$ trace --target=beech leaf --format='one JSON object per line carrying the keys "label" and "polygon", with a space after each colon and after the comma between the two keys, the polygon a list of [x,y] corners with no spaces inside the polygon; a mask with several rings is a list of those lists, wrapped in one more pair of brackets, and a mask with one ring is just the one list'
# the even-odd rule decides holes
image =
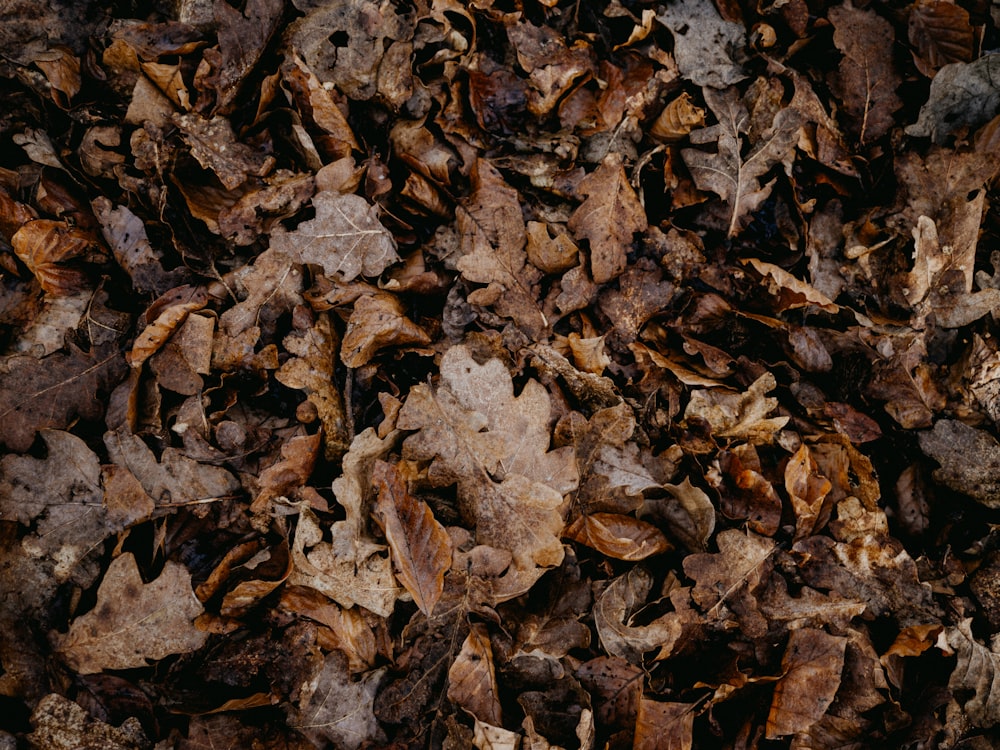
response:
{"label": "beech leaf", "polygon": [[620,560],[636,561],[667,551],[672,547],[664,535],[653,525],[630,516],[610,513],[596,513],[579,516],[564,532],[565,537],[595,549],[604,554]]}
{"label": "beech leaf", "polygon": [[822,718],[833,701],[840,686],[848,638],[835,636],[814,628],[801,628],[791,631],[782,663],[783,676],[776,686],[767,722],[767,738],[771,739],[807,731]]}
{"label": "beech leaf", "polygon": [[502,726],[501,709],[492,650],[486,627],[483,623],[473,623],[460,651],[449,671],[447,697],[474,716],[477,720],[493,726]]}
{"label": "beech leaf", "polygon": [[946,64],[971,61],[973,52],[974,34],[968,11],[956,3],[943,0],[919,0],[911,9],[908,24],[908,38],[914,48],[913,59],[918,68],[924,75],[933,78],[937,71]]}
{"label": "beech leaf", "polygon": [[159,576],[148,584],[143,582],[132,553],[124,553],[111,563],[99,588],[95,608],[74,620],[68,633],[56,638],[57,647],[72,667],[81,674],[92,674],[107,669],[127,669],[146,666],[149,660],[157,660],[173,654],[186,653],[200,648],[206,641],[208,634],[195,628],[192,621],[204,610],[192,591],[190,573],[180,564],[168,560]]}
{"label": "beech leaf", "polygon": [[448,532],[436,521],[428,505],[408,491],[406,478],[397,466],[376,460],[371,477],[378,491],[375,512],[384,530],[399,581],[413,597],[417,605],[429,618],[443,591],[444,577],[452,562],[452,545]]}

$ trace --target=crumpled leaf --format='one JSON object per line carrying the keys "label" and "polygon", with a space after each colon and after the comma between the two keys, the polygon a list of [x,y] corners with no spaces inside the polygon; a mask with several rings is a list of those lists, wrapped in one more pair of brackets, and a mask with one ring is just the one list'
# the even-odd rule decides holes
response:
{"label": "crumpled leaf", "polygon": [[627,728],[634,725],[643,688],[643,669],[619,657],[609,656],[600,656],[582,664],[575,673],[581,683],[594,697],[595,716],[598,722],[602,727]]}
{"label": "crumpled leaf", "polygon": [[868,144],[886,134],[893,123],[893,114],[904,104],[895,91],[902,82],[893,61],[894,30],[890,23],[870,8],[856,9],[849,0],[845,0],[843,4],[830,9],[828,17],[834,28],[834,44],[843,54],[837,74],[832,77],[832,90],[842,101],[849,131],[863,144]]}
{"label": "crumpled leaf", "polygon": [[750,214],[758,208],[771,192],[775,180],[762,181],[776,165],[783,165],[786,172],[790,171],[802,118],[796,110],[785,106],[777,112],[769,126],[750,147],[749,152],[744,156],[744,138],[750,126],[750,115],[735,89],[727,88],[720,93],[711,88],[704,91],[706,102],[718,120],[717,124],[694,131],[690,135],[692,144],[716,144],[716,153],[711,153],[698,149],[682,149],[681,153],[699,189],[715,192],[728,206],[727,236],[733,237],[748,223]]}
{"label": "crumpled leaf", "polygon": [[647,229],[646,213],[629,183],[623,167],[621,154],[612,151],[602,162],[599,168],[581,181],[578,191],[587,197],[570,218],[567,227],[577,238],[589,240],[591,276],[596,284],[605,283],[619,276],[626,269],[628,249],[633,245],[634,234]]}
{"label": "crumpled leaf", "polygon": [[117,262],[128,273],[136,290],[140,292],[154,292],[160,295],[172,287],[181,285],[183,272],[175,270],[168,272],[164,271],[159,256],[148,238],[145,226],[140,218],[124,205],[115,206],[105,196],[98,196],[91,204],[101,225],[103,237],[111,249]]}
{"label": "crumpled leaf", "polygon": [[112,561],[99,588],[95,608],[74,620],[68,633],[56,637],[56,646],[73,669],[82,674],[92,674],[107,669],[127,669],[146,666],[148,660],[157,660],[173,654],[186,653],[200,648],[206,641],[208,634],[195,628],[192,621],[204,610],[191,589],[191,575],[183,565],[170,561],[166,562],[160,575],[150,583],[144,583],[131,553],[125,553]]}
{"label": "crumpled leaf", "polygon": [[784,474],[784,483],[796,517],[795,540],[800,539],[819,530],[828,518],[830,507],[824,508],[824,502],[833,487],[831,481],[820,473],[816,462],[812,457],[808,446],[804,442],[788,461]]}
{"label": "crumpled leaf", "polygon": [[[127,505],[120,504],[112,494],[106,499],[102,483],[102,471],[98,458],[82,439],[70,433],[56,430],[43,430],[41,434],[48,452],[44,459],[10,454],[0,459],[0,520],[16,520],[25,526],[35,524],[35,532],[21,543],[34,557],[49,556],[55,561],[54,576],[62,582],[71,576],[77,563],[106,537],[146,517],[154,509],[148,497],[140,496]],[[105,473],[105,483],[111,483],[111,474]]]}
{"label": "crumpled leaf", "polygon": [[1000,108],[1000,87],[997,83],[1000,66],[1000,53],[989,53],[969,63],[952,63],[941,68],[932,80],[928,100],[921,108],[917,122],[904,130],[909,136],[930,137],[935,144],[943,144],[958,130],[965,127],[976,128],[990,120]]}
{"label": "crumpled leaf", "polygon": [[986,728],[1000,724],[1000,702],[994,692],[1000,675],[1000,654],[978,642],[972,634],[970,617],[959,621],[957,625],[947,628],[944,637],[957,656],[957,663],[949,679],[948,688],[958,695],[971,693],[962,708],[974,727]]}
{"label": "crumpled leaf", "polygon": [[435,518],[427,504],[409,492],[406,477],[397,467],[382,461],[376,461],[371,475],[378,492],[375,508],[376,515],[384,530],[398,579],[427,617],[431,616],[443,591],[445,574],[452,564],[452,544],[448,533]]}
{"label": "crumpled leaf", "polygon": [[96,243],[92,233],[80,227],[72,226],[66,222],[47,219],[35,219],[27,222],[14,234],[10,241],[15,253],[25,264],[43,289],[50,294],[63,295],[71,294],[87,286],[87,278],[83,271],[64,263],[82,255]]}
{"label": "crumpled leaf", "polygon": [[918,439],[922,451],[941,465],[933,473],[934,479],[948,487],[971,497],[980,503],[990,508],[1000,507],[1000,442],[988,432],[951,419],[941,419],[936,422],[932,430],[919,433]]}
{"label": "crumpled leaf", "polygon": [[244,298],[220,316],[220,330],[227,336],[240,342],[241,347],[253,347],[261,333],[261,325],[272,322],[281,315],[292,310],[295,305],[302,303],[303,276],[301,264],[277,249],[271,248],[257,256],[252,265],[243,266],[228,279],[230,286]]}
{"label": "crumpled leaf", "polygon": [[473,746],[478,750],[518,750],[521,743],[521,737],[518,733],[496,726],[483,723],[477,718],[474,723]]}
{"label": "crumpled leaf", "polygon": [[385,735],[374,715],[373,708],[375,695],[379,687],[386,668],[369,671],[355,681],[349,672],[346,655],[336,650],[328,654],[321,670],[301,687],[297,708],[289,709],[289,725],[307,737],[318,747],[331,743],[338,748],[356,750],[370,743],[385,743]]}
{"label": "crumpled leaf", "polygon": [[667,658],[682,633],[682,623],[676,613],[668,613],[645,625],[631,625],[630,620],[637,610],[644,606],[653,584],[652,575],[642,567],[635,567],[627,573],[613,580],[598,598],[594,606],[594,620],[602,646],[607,653],[641,666],[645,652],[659,649],[658,659]]}
{"label": "crumpled leaf", "polygon": [[473,623],[460,651],[449,669],[447,697],[472,715],[477,720],[497,727],[502,726],[501,707],[492,650],[486,626],[482,623]]}
{"label": "crumpled leaf", "polygon": [[0,432],[0,443],[15,452],[24,452],[29,449],[38,430],[45,428],[66,429],[76,417],[92,420],[100,418],[105,408],[102,396],[120,380],[127,368],[117,346],[107,345],[93,348],[89,353],[73,347],[41,359],[28,356],[10,356],[0,366],[0,419],[5,427]]}
{"label": "crumpled leaf", "polygon": [[345,331],[340,353],[341,361],[350,368],[360,367],[368,363],[377,352],[387,347],[416,344],[423,346],[431,343],[431,339],[423,329],[406,317],[403,305],[395,295],[378,293],[359,297],[355,303]]}
{"label": "crumpled leaf", "polygon": [[674,41],[674,55],[678,69],[682,76],[698,86],[723,89],[746,78],[742,65],[747,60],[745,30],[742,24],[724,20],[719,14],[714,3],[709,0],[681,0],[663,5],[655,18],[671,31]]}
{"label": "crumpled leaf", "polygon": [[671,498],[649,498],[645,500],[639,512],[640,517],[651,515],[661,522],[660,525],[668,530],[673,537],[680,540],[690,551],[703,551],[715,529],[716,519],[716,510],[707,494],[701,489],[691,484],[690,477],[685,477],[681,484],[666,484],[662,487],[670,494]]}
{"label": "crumpled leaf", "polygon": [[614,513],[595,513],[580,516],[563,531],[565,537],[590,547],[610,557],[621,560],[636,561],[670,550],[672,546],[660,530],[651,524],[633,517]]}
{"label": "crumpled leaf", "polygon": [[377,208],[358,195],[321,191],[313,195],[314,218],[301,223],[291,232],[277,226],[271,236],[271,248],[298,262],[320,265],[329,278],[350,281],[359,276],[377,277],[388,267],[399,260],[393,235],[378,221]]}
{"label": "crumpled leaf", "polygon": [[49,750],[139,750],[149,747],[150,743],[143,732],[140,720],[135,717],[128,717],[119,728],[97,720],[78,704],[53,692],[45,696],[37,703],[31,716],[32,732],[26,737],[31,747]]}
{"label": "crumpled leaf", "polygon": [[770,442],[776,433],[787,424],[789,417],[767,417],[778,405],[777,398],[764,396],[776,387],[775,376],[769,372],[764,372],[742,395],[716,390],[694,390],[684,414],[685,420],[696,416],[711,423],[713,435],[760,444]]}
{"label": "crumpled leaf", "polygon": [[487,285],[486,289],[475,289],[467,298],[474,305],[492,306],[498,314],[513,320],[534,338],[540,337],[549,324],[540,308],[536,288],[540,273],[527,263],[526,244],[527,237],[518,192],[505,183],[499,172],[487,160],[479,159],[472,170],[473,193],[457,210],[457,228],[462,240],[462,256],[457,263],[458,270],[470,281]]}
{"label": "crumpled leaf", "polygon": [[[218,61],[213,66],[213,78],[210,85],[217,93],[215,108],[216,114],[227,114],[237,106],[237,98],[247,77],[256,67],[269,41],[280,25],[284,4],[278,0],[248,0],[243,9],[235,8],[227,3],[212,3],[212,10],[218,30]],[[214,57],[209,50],[204,57],[214,61]]]}
{"label": "crumpled leaf", "polygon": [[557,565],[564,557],[559,537],[563,528],[563,494],[576,488],[578,479],[570,448],[549,451],[549,396],[542,386],[532,379],[515,398],[510,374],[498,359],[479,365],[465,346],[451,347],[441,360],[441,385],[434,391],[422,384],[413,387],[397,418],[397,428],[418,431],[402,444],[405,458],[431,461],[428,478],[439,487],[457,483],[460,509],[465,521],[474,528],[477,542],[512,552],[514,568],[507,573],[512,587],[523,592],[550,566]]}
{"label": "crumpled leaf", "polygon": [[840,686],[848,638],[835,636],[814,628],[802,628],[791,631],[782,663],[783,676],[776,685],[766,727],[768,740],[806,731],[824,715],[833,701]]}
{"label": "crumpled leaf", "polygon": [[131,367],[139,367],[165,345],[167,341],[183,324],[190,313],[204,308],[208,302],[208,296],[204,289],[185,286],[172,290],[155,301],[145,313],[147,324],[138,334],[131,349],[126,355],[126,360]]}

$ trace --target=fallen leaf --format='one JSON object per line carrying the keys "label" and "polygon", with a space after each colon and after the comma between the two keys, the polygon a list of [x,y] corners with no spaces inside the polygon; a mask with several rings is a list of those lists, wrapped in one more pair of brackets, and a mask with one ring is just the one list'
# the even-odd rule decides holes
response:
{"label": "fallen leaf", "polygon": [[563,535],[567,538],[590,547],[610,557],[621,560],[636,561],[670,550],[672,546],[660,530],[651,524],[633,517],[610,513],[596,513],[580,516],[564,530]]}
{"label": "fallen leaf", "polygon": [[613,656],[600,656],[582,664],[577,670],[576,674],[582,685],[592,694],[598,723],[603,727],[625,729],[634,726],[643,689],[643,669],[622,658]]}
{"label": "fallen leaf", "polygon": [[[246,79],[258,64],[272,36],[280,27],[283,4],[277,0],[249,0],[242,10],[228,5],[212,4],[212,20],[218,29],[218,57],[212,66],[213,72],[210,81],[206,81],[217,94],[214,109],[216,114],[229,114],[236,105],[236,100]],[[212,59],[212,55],[206,52],[206,58]]]}
{"label": "fallen leaf", "polygon": [[377,209],[360,196],[323,191],[314,194],[312,202],[316,217],[300,223],[292,232],[277,226],[271,236],[270,248],[300,263],[311,263],[321,266],[328,277],[349,282],[360,275],[377,278],[387,267],[399,260],[393,235],[379,222]]}
{"label": "fallen leaf", "polygon": [[779,110],[769,125],[750,146],[748,153],[744,156],[744,140],[750,125],[750,115],[735,89],[728,88],[720,93],[712,89],[704,89],[706,102],[718,120],[717,124],[691,132],[690,137],[692,145],[716,144],[716,153],[711,153],[698,149],[682,149],[681,154],[699,189],[713,191],[727,204],[728,212],[726,231],[729,237],[736,236],[749,222],[750,216],[770,194],[775,181],[762,181],[775,166],[783,165],[786,172],[790,171],[802,118],[796,110],[786,106]]}
{"label": "fallen leaf", "polygon": [[708,496],[703,490],[691,484],[690,477],[686,477],[680,484],[666,484],[661,487],[669,493],[670,498],[647,498],[639,510],[639,517],[651,515],[690,551],[704,551],[715,529],[716,523],[716,510]]}
{"label": "fallen leaf", "polygon": [[656,19],[671,31],[674,42],[674,55],[678,69],[682,76],[698,86],[723,89],[747,78],[742,66],[747,59],[746,52],[745,30],[742,24],[722,19],[714,3],[707,0],[683,0],[660,8]]}
{"label": "fallen leaf", "polygon": [[943,66],[933,78],[927,102],[921,107],[917,122],[904,130],[909,136],[930,137],[934,144],[944,144],[960,128],[966,127],[975,129],[987,122],[995,115],[1000,104],[1000,87],[996,83],[997,70],[1000,65],[1000,53],[988,53],[969,63],[956,62]]}
{"label": "fallen leaf", "polygon": [[460,651],[449,669],[447,697],[478,720],[496,727],[502,726],[501,709],[492,650],[486,627],[481,623],[473,623]]}
{"label": "fallen leaf", "polygon": [[281,458],[261,472],[257,482],[259,489],[250,506],[250,512],[257,516],[268,517],[273,509],[273,502],[282,497],[294,497],[295,492],[306,485],[316,465],[321,444],[321,434],[311,435],[298,435],[287,440],[281,447]]}
{"label": "fallen leaf", "polygon": [[229,121],[221,117],[207,119],[195,114],[178,114],[173,117],[173,122],[181,132],[194,157],[204,167],[213,171],[224,187],[231,191],[239,187],[251,176],[263,177],[272,170],[275,164],[275,157],[265,155],[236,140]]}
{"label": "fallen leaf", "polygon": [[639,703],[633,746],[633,750],[691,750],[693,739],[693,726],[695,715],[696,704],[657,701],[643,698]]}
{"label": "fallen leaf", "polygon": [[149,741],[143,732],[140,720],[130,716],[117,728],[91,716],[83,707],[53,692],[39,700],[31,715],[32,732],[26,737],[31,746],[48,750],[68,750],[104,748],[108,750],[141,750],[149,746]]}
{"label": "fallen leaf", "polygon": [[473,746],[478,750],[518,750],[522,739],[518,733],[496,726],[483,723],[477,718],[474,723]]}
{"label": "fallen leaf", "polygon": [[756,444],[767,443],[774,439],[774,435],[787,424],[789,417],[767,417],[777,406],[777,398],[764,396],[777,385],[773,374],[766,372],[750,385],[745,393],[737,394],[714,390],[694,390],[684,414],[686,421],[696,417],[706,420],[711,426],[713,435],[739,440],[747,440]]}
{"label": "fallen leaf", "polygon": [[578,191],[587,197],[568,220],[567,227],[576,238],[589,240],[591,275],[595,283],[603,284],[619,276],[627,268],[627,252],[634,242],[634,234],[647,229],[646,213],[629,183],[623,167],[621,154],[611,153],[602,162],[599,168],[581,181]]}
{"label": "fallen leaf", "polygon": [[68,295],[87,287],[87,278],[83,270],[64,264],[79,257],[95,244],[95,238],[92,233],[80,227],[72,226],[65,222],[46,219],[34,219],[25,223],[10,239],[14,252],[24,262],[43,290],[53,295]]}
{"label": "fallen leaf", "polygon": [[904,104],[895,91],[902,82],[893,61],[891,41],[895,38],[892,25],[870,8],[862,9],[856,8],[848,1],[829,10],[828,17],[834,28],[834,44],[843,54],[837,74],[832,77],[832,90],[843,104],[849,130],[861,144],[868,144],[884,136],[893,124],[893,114]]}
{"label": "fallen leaf", "polygon": [[847,641],[844,637],[831,635],[815,628],[804,628],[791,631],[782,663],[783,676],[776,685],[766,727],[768,740],[806,731],[826,713],[840,686]]}
{"label": "fallen leaf", "polygon": [[833,487],[831,481],[820,473],[807,445],[804,442],[786,464],[784,475],[784,484],[796,516],[796,529],[794,538],[798,540],[819,530],[827,520],[832,506],[826,507],[825,500]]}
{"label": "fallen leaf", "polygon": [[357,368],[367,364],[378,351],[388,347],[411,345],[427,346],[432,340],[423,329],[406,317],[403,305],[395,295],[378,293],[359,297],[351,313],[340,349],[341,360],[347,367]]}
{"label": "fallen leaf", "polygon": [[653,583],[652,575],[642,567],[635,567],[627,573],[614,579],[597,599],[594,608],[594,620],[602,647],[610,655],[619,657],[637,665],[642,664],[644,653],[659,649],[658,659],[668,657],[682,632],[682,623],[676,613],[668,613],[645,625],[629,625],[634,613],[645,605]]}
{"label": "fallen leaf", "polygon": [[56,647],[73,669],[82,674],[90,674],[107,669],[127,669],[146,666],[149,660],[158,660],[170,655],[193,651],[205,644],[208,634],[195,628],[192,621],[204,610],[192,591],[190,573],[180,564],[168,560],[159,576],[149,583],[144,583],[131,553],[125,553],[112,561],[99,588],[95,608],[74,620],[68,633],[56,637]]}
{"label": "fallen leaf", "polygon": [[307,737],[318,747],[327,743],[346,750],[357,750],[369,743],[385,743],[385,735],[374,715],[373,709],[374,699],[386,670],[382,668],[365,673],[360,679],[354,680],[348,670],[347,657],[337,651],[332,651],[326,658],[321,670],[301,686],[297,707],[289,709],[289,725]]}
{"label": "fallen leaf", "polygon": [[416,605],[430,618],[443,591],[445,574],[452,564],[452,547],[450,538],[444,528],[435,518],[427,504],[410,493],[406,485],[407,479],[397,466],[376,460],[372,475],[378,494],[375,506],[376,516],[384,530],[399,581],[413,597]]}
{"label": "fallen leaf", "polygon": [[920,72],[931,79],[945,64],[970,62],[973,54],[974,34],[968,11],[955,3],[942,0],[920,0],[911,8],[908,23],[908,39],[913,48],[913,59]]}
{"label": "fallen leaf", "polygon": [[190,313],[204,308],[208,302],[208,296],[203,288],[184,286],[170,291],[158,298],[146,312],[147,325],[141,330],[133,343],[131,350],[124,356],[131,367],[141,367],[143,363],[156,353],[185,321]]}
{"label": "fallen leaf", "polygon": [[932,430],[923,432],[918,435],[921,450],[941,466],[932,472],[935,480],[956,491],[964,494],[990,508],[1000,507],[1000,485],[997,480],[1000,469],[1000,444],[990,433],[951,419],[941,419],[936,422]]}

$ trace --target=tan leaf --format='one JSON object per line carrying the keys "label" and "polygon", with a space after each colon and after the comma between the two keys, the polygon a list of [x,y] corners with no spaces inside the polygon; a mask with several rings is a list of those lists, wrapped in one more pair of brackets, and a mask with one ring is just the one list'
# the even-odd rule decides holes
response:
{"label": "tan leaf", "polygon": [[340,352],[341,360],[347,367],[354,368],[367,364],[378,351],[387,347],[415,344],[423,346],[431,343],[431,339],[424,330],[406,317],[402,303],[395,295],[384,293],[360,296],[355,304],[348,322]]}
{"label": "tan leaf", "polygon": [[348,442],[345,409],[335,373],[335,357],[340,344],[339,337],[327,313],[320,313],[311,327],[292,331],[284,338],[283,345],[292,356],[275,372],[275,378],[285,386],[302,390],[308,399],[315,407],[324,429],[325,456],[329,459],[339,457],[347,448]]}
{"label": "tan leaf", "polygon": [[679,484],[667,484],[662,487],[670,494],[670,498],[649,498],[644,501],[639,517],[649,514],[662,521],[659,525],[667,529],[672,536],[678,539],[691,551],[703,551],[715,529],[716,517],[716,510],[707,494],[701,489],[691,484],[689,476]]}
{"label": "tan leaf", "polygon": [[771,124],[750,147],[749,152],[744,156],[744,139],[748,130],[750,116],[736,89],[728,88],[721,92],[710,89],[704,91],[706,102],[718,119],[719,123],[690,133],[691,144],[715,144],[717,152],[711,153],[698,149],[683,149],[681,153],[699,189],[714,192],[728,205],[728,237],[734,237],[749,221],[749,215],[758,208],[771,192],[775,180],[762,183],[763,178],[779,163],[790,170],[802,117],[797,111],[789,107],[783,107],[775,115]]}
{"label": "tan leaf", "polygon": [[27,222],[20,227],[10,240],[15,253],[25,264],[44,290],[50,294],[59,295],[71,294],[87,286],[87,276],[80,270],[63,264],[82,255],[95,244],[95,238],[90,232],[80,227],[72,226],[65,222],[47,219],[35,219]]}
{"label": "tan leaf", "polygon": [[635,233],[644,231],[648,226],[645,211],[628,181],[619,152],[611,152],[597,169],[580,183],[579,192],[587,197],[570,218],[567,227],[577,238],[589,240],[591,276],[597,284],[605,283],[619,276],[626,268],[627,254],[633,243]]}
{"label": "tan leaf", "polygon": [[282,66],[282,77],[297,100],[299,111],[321,131],[325,134],[316,144],[330,161],[349,156],[352,151],[360,148],[344,115],[334,102],[330,94],[298,54],[293,51],[291,59]]}
{"label": "tan leaf", "polygon": [[456,212],[456,225],[462,241],[462,257],[457,260],[457,268],[467,280],[488,286],[473,291],[469,296],[469,303],[491,307],[500,315],[512,319],[532,337],[538,338],[549,325],[539,306],[536,286],[541,273],[527,263],[525,224],[518,192],[505,183],[499,172],[484,158],[476,162],[471,175],[473,191],[469,198],[459,206]]}
{"label": "tan leaf", "polygon": [[473,746],[478,750],[518,750],[521,745],[521,738],[518,733],[496,726],[483,723],[477,718],[474,723]]}
{"label": "tan leaf", "polygon": [[893,124],[893,114],[904,104],[895,91],[902,81],[893,61],[894,30],[890,23],[870,8],[860,9],[847,2],[829,9],[828,17],[834,28],[833,42],[843,54],[836,74],[832,79],[831,90],[843,103],[849,131],[863,144],[868,144],[886,134]]}
{"label": "tan leaf", "polygon": [[778,405],[777,398],[764,396],[776,387],[775,375],[765,371],[742,395],[715,390],[694,390],[684,414],[685,419],[699,417],[708,421],[712,427],[712,434],[720,437],[745,440],[758,444],[772,442],[775,434],[787,424],[789,417],[767,417]]}
{"label": "tan leaf", "polygon": [[237,142],[229,120],[221,117],[214,117],[210,120],[193,113],[174,115],[173,122],[180,130],[193,155],[202,166],[213,171],[227,190],[234,190],[244,183],[250,176],[263,177],[274,168],[275,158],[257,151],[245,144]]}
{"label": "tan leaf", "polygon": [[594,620],[602,646],[607,653],[625,659],[633,664],[641,665],[645,652],[659,649],[658,659],[669,655],[682,632],[682,623],[676,613],[668,613],[645,625],[633,626],[629,624],[632,615],[645,605],[653,583],[652,575],[642,567],[635,567],[627,573],[613,580],[594,603]]}
{"label": "tan leaf", "polygon": [[631,516],[609,513],[596,513],[588,515],[581,515],[563,531],[565,537],[590,547],[610,557],[621,560],[636,561],[670,550],[672,546],[663,534],[654,526]]}
{"label": "tan leaf", "polygon": [[300,617],[306,617],[329,628],[331,637],[327,644],[330,650],[336,649],[347,655],[351,673],[363,672],[373,667],[379,652],[373,627],[376,616],[359,608],[343,608],[318,591],[303,586],[286,586],[282,589],[279,608]]}
{"label": "tan leaf", "polygon": [[633,750],[691,750],[693,738],[693,726],[696,704],[656,701],[642,698],[639,703],[633,746]]}
{"label": "tan leaf", "polygon": [[167,292],[153,303],[145,315],[148,322],[136,338],[131,349],[126,355],[126,360],[131,367],[139,367],[162,347],[173,334],[185,321],[190,313],[204,308],[208,302],[208,295],[203,287],[184,286]]}
{"label": "tan leaf", "polygon": [[459,653],[449,668],[447,698],[470,713],[478,720],[494,726],[502,726],[501,710],[492,651],[486,625],[478,623],[473,623]]}
{"label": "tan leaf", "polygon": [[988,432],[951,419],[942,419],[935,424],[933,430],[920,433],[918,439],[922,451],[941,466],[933,471],[934,479],[952,489],[973,498],[989,508],[1000,507],[1000,443]]}
{"label": "tan leaf", "polygon": [[56,45],[49,49],[35,56],[33,62],[43,72],[51,86],[51,94],[55,102],[63,109],[69,109],[73,97],[79,92],[81,84],[81,67],[79,58],[75,55],[71,49],[63,45]]}
{"label": "tan leaf", "polygon": [[68,750],[72,748],[101,748],[105,750],[136,750],[149,744],[138,718],[130,717],[118,728],[98,720],[78,704],[52,692],[39,700],[31,715],[33,730],[26,738],[30,746],[55,750]]}
{"label": "tan leaf", "polygon": [[962,619],[957,625],[947,628],[945,635],[947,643],[957,656],[957,662],[949,680],[949,689],[958,694],[972,694],[964,703],[963,709],[971,724],[976,727],[987,728],[1000,724],[1000,701],[993,692],[1000,678],[1000,654],[978,642],[972,634],[971,619]]}
{"label": "tan leaf", "polygon": [[[565,271],[577,264],[579,249],[567,233],[558,230],[542,222],[534,221],[528,221],[526,227],[527,241],[526,248],[527,257],[533,266],[546,273],[557,273]],[[550,231],[555,231],[555,237],[551,236]]]}
{"label": "tan leaf", "polygon": [[786,298],[780,301],[780,311],[813,305],[832,313],[839,311],[839,307],[824,294],[809,284],[800,280],[780,267],[751,257],[748,261],[762,276],[769,279],[772,294]]}
{"label": "tan leaf", "polygon": [[475,527],[476,542],[512,552],[514,565],[508,574],[511,590],[530,587],[546,568],[561,562],[564,553],[559,538],[563,528],[563,494],[577,487],[578,479],[570,448],[549,451],[549,395],[537,381],[528,381],[519,397],[513,395],[513,382],[503,363],[495,359],[479,365],[465,346],[451,347],[441,361],[441,384],[436,392],[422,384],[413,387],[397,418],[397,428],[417,431],[403,443],[403,456],[419,460],[430,460],[429,479],[439,487],[457,483],[460,510],[466,522]]}
{"label": "tan leaf", "polygon": [[705,110],[693,104],[690,95],[684,91],[680,95],[667,104],[650,127],[649,134],[660,141],[671,142],[678,141],[686,137],[692,130],[705,126]]}
{"label": "tan leaf", "polygon": [[911,8],[908,23],[908,39],[913,48],[913,59],[921,73],[930,78],[945,64],[971,61],[974,43],[974,31],[971,25],[968,11],[956,3],[943,0],[920,0]]}
{"label": "tan leaf", "polygon": [[99,588],[95,608],[74,620],[67,635],[57,636],[56,646],[74,670],[82,674],[92,674],[107,669],[127,669],[146,666],[149,660],[157,660],[173,654],[186,653],[200,648],[207,638],[207,633],[197,630],[192,622],[204,610],[192,591],[190,573],[180,564],[168,560],[159,576],[148,584],[143,582],[133,556],[127,552],[112,561]]}
{"label": "tan leaf", "polygon": [[802,628],[791,631],[782,663],[783,676],[776,686],[766,726],[766,737],[771,739],[806,731],[824,715],[833,701],[840,686],[848,638],[828,634],[824,631],[812,628]]}
{"label": "tan leaf", "polygon": [[270,247],[299,263],[309,263],[321,266],[328,278],[349,281],[359,276],[377,277],[388,267],[399,260],[393,235],[379,222],[377,208],[358,195],[322,191],[314,194],[312,202],[316,217],[300,223],[292,232],[277,226],[272,234]]}
{"label": "tan leaf", "polygon": [[829,517],[829,507],[824,514],[824,501],[832,488],[832,483],[820,473],[807,445],[803,443],[787,463],[784,474],[784,481],[796,518],[796,530],[794,539],[798,540],[819,530]]}
{"label": "tan leaf", "polygon": [[385,735],[373,713],[374,699],[385,671],[385,667],[365,673],[356,682],[349,673],[346,655],[338,651],[332,651],[326,658],[321,670],[302,685],[296,707],[289,709],[288,724],[310,739],[317,747],[331,744],[335,747],[347,750],[358,750],[363,746],[380,745],[385,742]]}
{"label": "tan leaf", "polygon": [[274,499],[290,496],[307,482],[315,466],[321,444],[321,435],[300,435],[293,437],[281,446],[281,459],[261,472],[257,482],[259,489],[250,507],[251,512],[258,516],[270,516]]}
{"label": "tan leaf", "polygon": [[220,331],[228,337],[235,338],[247,332],[252,333],[251,348],[260,334],[260,319],[275,319],[302,303],[303,276],[301,264],[295,262],[283,253],[273,249],[269,249],[255,258],[253,264],[244,266],[227,278],[228,283],[242,297],[241,301],[220,315]]}
{"label": "tan leaf", "polygon": [[125,206],[114,206],[105,196],[99,196],[92,201],[92,206],[101,226],[104,239],[113,252],[115,259],[130,277],[134,288],[141,292],[153,292],[162,293],[177,284],[171,283],[171,279],[180,275],[176,272],[165,272],[161,264],[160,259],[149,240],[142,220]]}
{"label": "tan leaf", "polygon": [[436,519],[427,504],[409,492],[405,475],[395,465],[376,460],[371,477],[378,491],[375,512],[384,530],[398,579],[412,596],[417,605],[429,618],[443,591],[445,574],[452,565],[452,548],[450,536]]}

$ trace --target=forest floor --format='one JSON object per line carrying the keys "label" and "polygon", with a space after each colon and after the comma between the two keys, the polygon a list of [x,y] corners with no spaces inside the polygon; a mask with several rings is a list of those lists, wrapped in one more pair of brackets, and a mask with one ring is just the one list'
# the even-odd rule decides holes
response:
{"label": "forest floor", "polygon": [[986,2],[771,0],[248,0],[241,8],[221,0],[9,1],[0,6],[0,739],[2,748],[512,749],[995,748],[1000,742],[1000,476],[1000,223],[996,188],[1000,143],[1000,11]]}

